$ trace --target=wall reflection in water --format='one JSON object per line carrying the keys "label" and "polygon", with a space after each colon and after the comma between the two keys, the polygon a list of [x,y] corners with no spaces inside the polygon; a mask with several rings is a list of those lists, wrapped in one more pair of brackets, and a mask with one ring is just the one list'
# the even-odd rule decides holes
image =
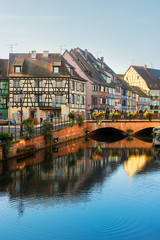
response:
{"label": "wall reflection in water", "polygon": [[134,176],[141,173],[145,174],[149,171],[155,171],[159,166],[160,161],[156,154],[153,152],[152,145],[145,146],[146,143],[137,144],[135,149],[137,139],[131,143],[124,140],[115,144],[99,143],[93,140],[86,141],[82,140],[76,142],[62,145],[58,147],[58,152],[55,152],[52,148],[45,151],[39,151],[35,156],[25,159],[14,159],[0,163],[0,191],[8,193],[12,202],[15,199],[21,199],[19,206],[19,213],[23,215],[23,200],[28,201],[31,199],[35,201],[42,199],[59,199],[63,197],[76,198],[85,193],[85,197],[87,197],[87,192],[97,183],[102,184],[106,178],[110,176],[119,166],[123,165],[125,170],[129,176]]}

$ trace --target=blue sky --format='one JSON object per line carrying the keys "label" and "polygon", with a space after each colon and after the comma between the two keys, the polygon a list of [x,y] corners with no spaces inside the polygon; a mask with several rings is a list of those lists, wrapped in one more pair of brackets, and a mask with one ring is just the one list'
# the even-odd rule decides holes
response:
{"label": "blue sky", "polygon": [[51,52],[60,52],[60,45],[66,45],[62,48],[70,50],[70,48],[79,47],[83,49],[87,49],[97,57],[103,56],[106,63],[117,73],[124,73],[131,64],[138,65],[148,64],[146,66],[160,69],[160,19],[159,14],[160,4],[160,0],[109,0],[44,0],[8,0],[1,1],[0,20],[0,58],[8,58],[9,48],[9,44],[17,44],[14,48],[14,52],[28,52],[34,50],[41,52],[48,49]]}

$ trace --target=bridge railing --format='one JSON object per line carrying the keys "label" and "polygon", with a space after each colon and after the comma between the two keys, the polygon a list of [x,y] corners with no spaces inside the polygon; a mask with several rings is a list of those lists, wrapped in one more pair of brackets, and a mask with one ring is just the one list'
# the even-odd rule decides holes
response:
{"label": "bridge railing", "polygon": [[[138,113],[136,117],[137,118],[132,118],[132,120],[146,120],[146,118],[145,118],[143,113]],[[122,113],[120,118],[118,119],[121,120],[130,120],[130,119],[127,115],[127,113]],[[158,120],[160,120],[160,113],[154,113],[153,119]],[[90,115],[92,114],[88,114],[86,118],[86,120],[94,120],[94,118]],[[112,118],[106,114],[105,119],[106,120],[112,120]]]}

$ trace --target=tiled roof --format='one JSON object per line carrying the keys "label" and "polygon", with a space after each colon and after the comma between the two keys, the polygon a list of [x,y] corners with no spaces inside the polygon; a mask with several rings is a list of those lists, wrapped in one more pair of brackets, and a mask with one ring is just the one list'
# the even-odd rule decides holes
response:
{"label": "tiled roof", "polygon": [[122,89],[131,91],[135,92],[135,90],[131,87],[133,86],[131,86],[124,80],[120,78],[118,78],[120,82]]}
{"label": "tiled roof", "polygon": [[149,89],[155,89],[155,90],[160,88],[160,81],[158,81],[158,80],[155,76],[157,75],[158,77],[158,71],[159,71],[159,78],[160,76],[160,70],[158,70],[142,67],[143,66],[141,66],[132,66],[135,70],[145,81]]}
{"label": "tiled roof", "polygon": [[110,83],[110,84],[106,82],[101,74],[104,74],[107,78],[108,76],[105,71],[101,68],[97,62],[97,61],[93,55],[87,51],[85,50],[84,52],[83,50],[79,48],[75,48],[70,51],[70,55],[71,53],[72,57],[74,57],[81,68],[85,73],[92,81],[93,83],[103,85],[109,87],[114,87],[114,84]]}
{"label": "tiled roof", "polygon": [[[20,76],[24,76],[41,77],[69,77],[80,80],[85,81],[87,80],[82,79],[75,71],[73,76],[69,71],[67,67],[72,67],[74,70],[74,67],[69,64],[61,55],[62,54],[48,54],[48,57],[43,57],[43,54],[37,53],[36,55],[36,59],[32,59],[32,54],[18,54],[12,53],[14,54],[10,54],[9,68],[9,72],[10,76],[17,76],[16,72],[15,74],[14,71],[14,66],[17,65],[22,65],[22,73],[17,75]],[[56,73],[58,74],[53,73],[53,67],[54,63],[56,63],[61,66],[60,70],[60,74]]]}
{"label": "tiled roof", "polygon": [[137,86],[132,86],[132,88],[136,91],[139,96],[139,97],[150,98],[149,96],[144,93],[141,89],[142,88],[140,88]]}
{"label": "tiled roof", "polygon": [[8,62],[8,59],[0,59],[0,79],[6,79],[7,77]]}

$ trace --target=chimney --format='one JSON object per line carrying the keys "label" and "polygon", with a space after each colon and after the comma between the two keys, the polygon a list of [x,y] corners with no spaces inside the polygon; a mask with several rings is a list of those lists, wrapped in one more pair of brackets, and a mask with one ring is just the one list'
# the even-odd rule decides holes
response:
{"label": "chimney", "polygon": [[44,58],[48,58],[49,51],[45,51],[44,49],[43,54],[43,56]]}
{"label": "chimney", "polygon": [[105,61],[104,60],[104,57],[101,57],[101,62]]}
{"label": "chimney", "polygon": [[147,65],[145,63],[144,68],[146,71],[147,69]]}
{"label": "chimney", "polygon": [[88,54],[87,49],[85,49],[85,57],[87,60],[87,56]]}
{"label": "chimney", "polygon": [[32,59],[36,59],[36,51],[34,51],[36,50],[32,51]]}

